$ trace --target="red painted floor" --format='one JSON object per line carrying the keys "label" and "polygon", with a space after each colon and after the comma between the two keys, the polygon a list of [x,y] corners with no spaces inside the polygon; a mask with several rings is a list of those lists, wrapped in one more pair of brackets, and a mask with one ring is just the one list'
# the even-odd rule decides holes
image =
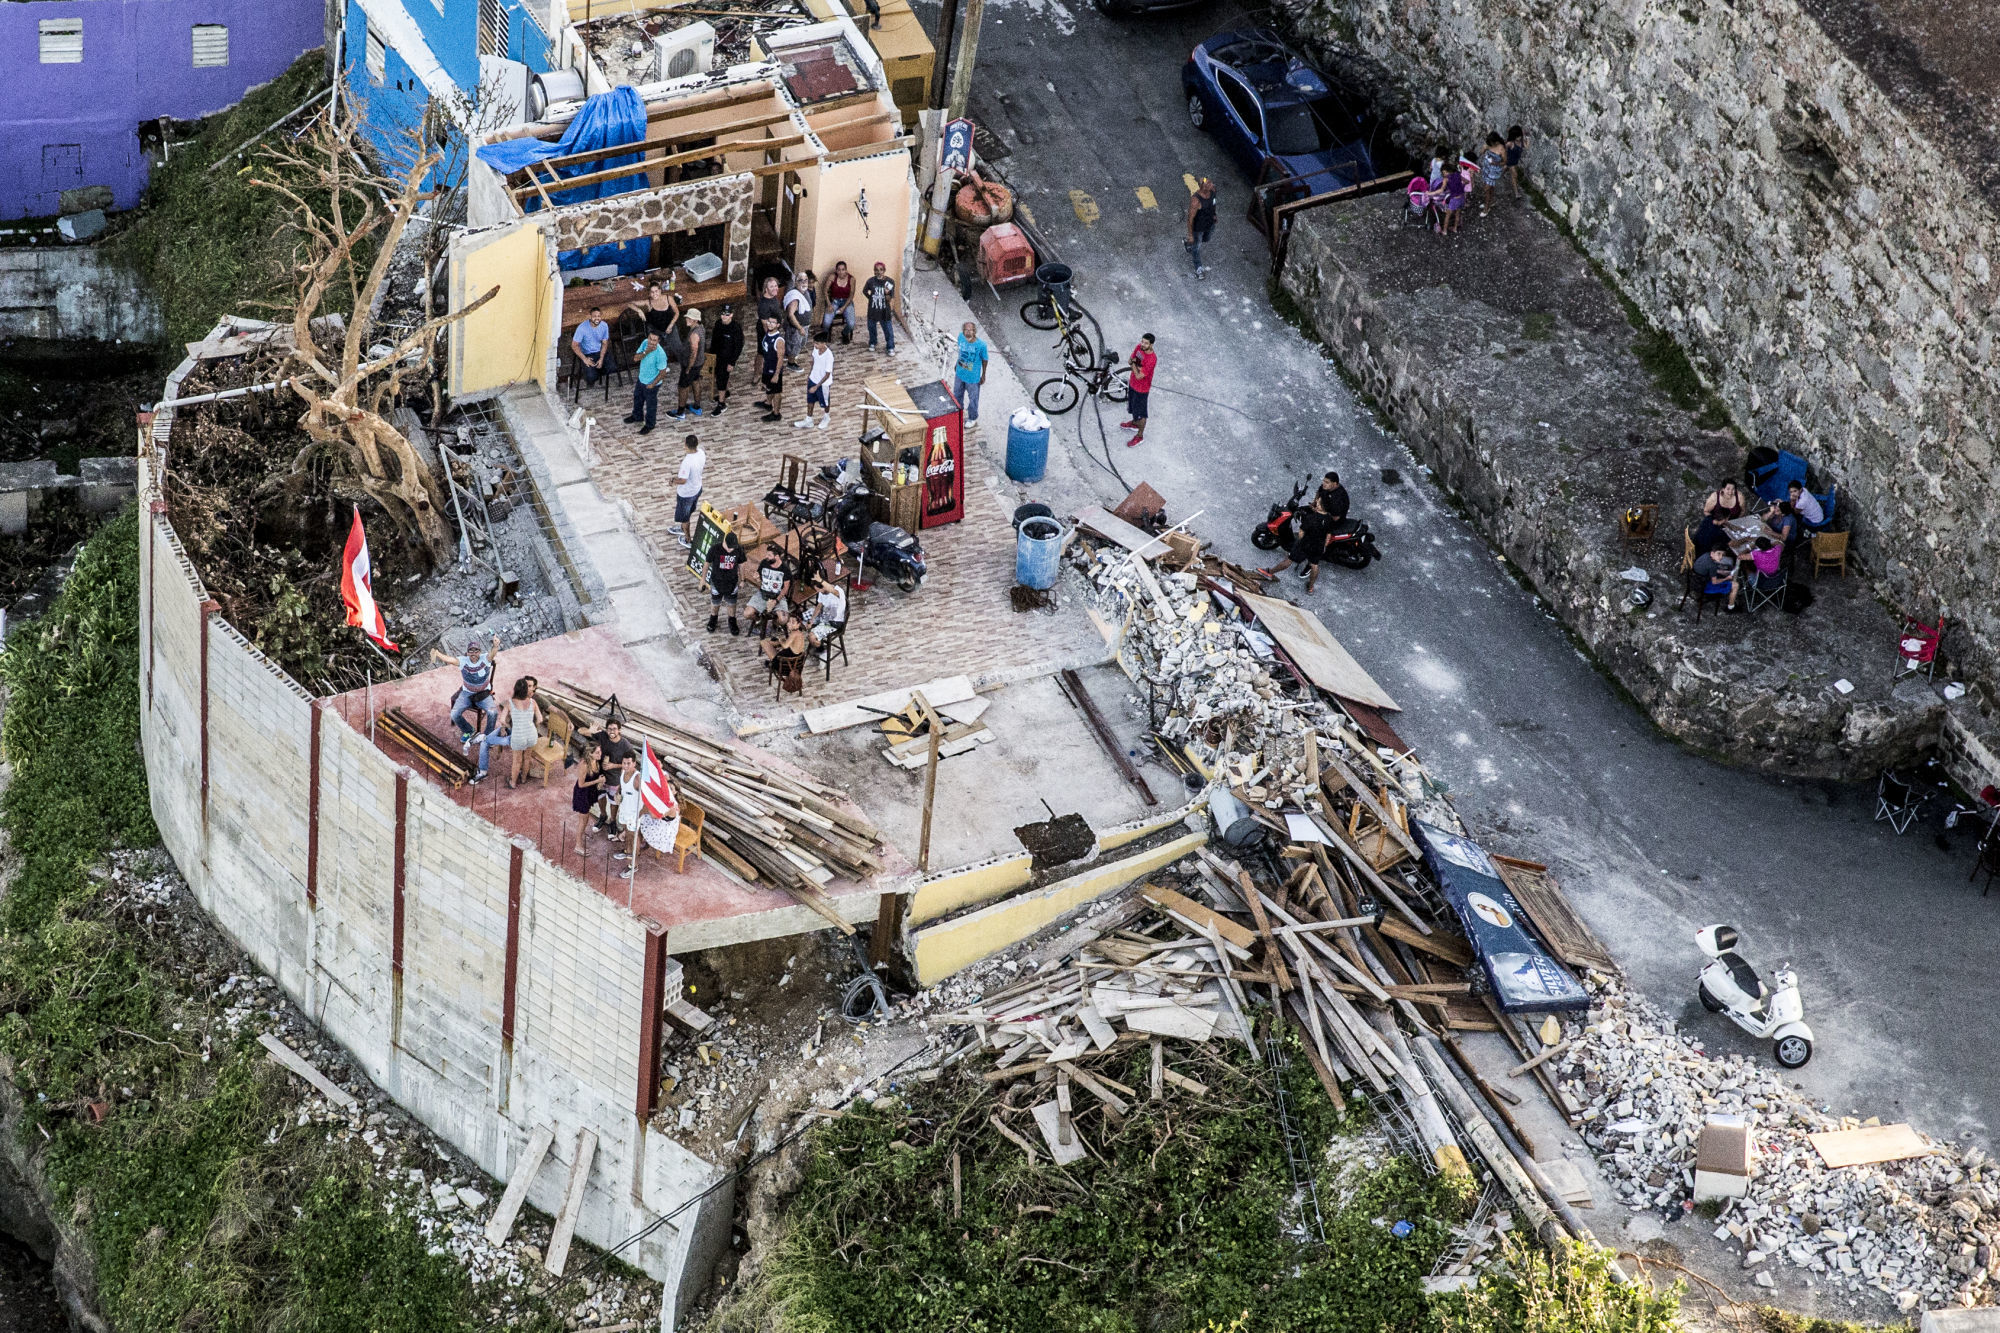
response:
{"label": "red painted floor", "polygon": [[[620,878],[628,863],[612,858],[618,847],[601,834],[585,834],[581,857],[576,850],[579,825],[587,818],[571,811],[572,782],[560,768],[543,779],[524,776],[518,789],[508,789],[509,750],[491,751],[491,774],[483,783],[450,789],[384,733],[378,733],[376,746],[456,801],[513,835],[530,837],[547,859],[639,915],[667,927],[756,914],[792,905],[793,899],[781,890],[750,887],[708,862],[690,856],[684,875],[645,850],[633,880]],[[501,652],[497,682],[504,695],[522,675],[533,675],[547,687],[567,682],[597,694],[614,695],[628,707],[700,731],[659,697],[642,667],[621,649],[613,632],[593,627]],[[420,674],[373,686],[375,713],[398,704],[442,741],[456,739],[445,713],[457,684],[456,666],[440,666]],[[362,690],[332,697],[328,706],[359,731],[367,728],[369,703]],[[702,731],[703,736],[739,750],[767,768],[795,773],[801,771],[737,739]],[[875,886],[837,878],[822,890],[831,897],[875,893]],[[909,866],[893,848],[884,848],[885,878],[907,873]],[[459,636],[451,637],[453,648],[463,647]]]}

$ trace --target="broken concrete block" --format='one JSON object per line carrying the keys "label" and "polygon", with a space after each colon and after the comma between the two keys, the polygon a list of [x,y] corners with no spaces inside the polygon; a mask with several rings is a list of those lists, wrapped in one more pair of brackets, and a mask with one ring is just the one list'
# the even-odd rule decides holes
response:
{"label": "broken concrete block", "polygon": [[59,197],[59,211],[63,216],[111,209],[114,203],[114,195],[111,187],[104,185],[89,185],[61,191]]}
{"label": "broken concrete block", "polygon": [[1749,1128],[1740,1115],[1712,1115],[1703,1125],[1698,1142],[1692,1195],[1696,1201],[1741,1197],[1747,1194],[1754,1167],[1754,1147]]}
{"label": "broken concrete block", "polygon": [[430,1192],[435,1207],[441,1212],[450,1212],[455,1210],[461,1205],[455,1188],[444,1182],[437,1182],[432,1185]]}
{"label": "broken concrete block", "polygon": [[100,209],[93,210],[59,218],[58,229],[65,239],[72,241],[87,241],[103,233],[108,225],[105,213]]}

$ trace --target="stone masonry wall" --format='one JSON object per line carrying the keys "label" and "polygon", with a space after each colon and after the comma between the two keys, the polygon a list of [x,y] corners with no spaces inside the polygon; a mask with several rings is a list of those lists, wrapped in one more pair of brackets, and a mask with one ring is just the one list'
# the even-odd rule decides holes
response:
{"label": "stone masonry wall", "polygon": [[[558,1211],[578,1131],[590,1128],[600,1139],[577,1235],[600,1245],[616,1244],[705,1190],[721,1173],[637,1116],[649,925],[556,868],[394,761],[286,677],[206,604],[206,592],[160,508],[154,509],[142,549],[143,739],[154,813],[164,841],[203,907],[388,1094],[502,1182],[537,1126],[556,1127],[554,1158],[540,1169],[528,1201],[551,1216]],[[733,1197],[724,1189],[620,1255],[667,1283],[670,1310],[694,1295],[726,1237]],[[510,885],[515,858],[520,864],[514,1038],[503,1037]],[[314,715],[319,735],[317,875],[308,898]],[[399,775],[403,785],[404,873],[399,947],[394,875]],[[156,496],[155,455],[142,461],[141,503]],[[678,968],[662,951],[661,991],[678,986]]]}
{"label": "stone masonry wall", "polygon": [[1462,149],[1515,122],[1530,129],[1529,175],[1555,211],[1652,320],[1679,340],[1753,441],[1798,451],[1840,489],[1835,526],[1854,529],[1856,551],[1897,604],[1927,616],[1942,610],[1966,631],[1956,644],[1991,693],[2000,675],[2000,543],[1991,517],[2000,507],[1996,473],[1996,217],[1953,163],[1789,0],[1396,0],[1286,0],[1298,29],[1356,66],[1386,72],[1385,105],[1399,105],[1399,135],[1413,147],[1443,137]]}

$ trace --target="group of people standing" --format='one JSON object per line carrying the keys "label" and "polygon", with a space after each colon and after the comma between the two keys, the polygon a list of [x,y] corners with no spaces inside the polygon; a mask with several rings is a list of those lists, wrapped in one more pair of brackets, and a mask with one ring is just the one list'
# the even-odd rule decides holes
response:
{"label": "group of people standing", "polygon": [[[753,338],[765,397],[757,402],[765,421],[780,420],[785,371],[797,369],[809,343],[815,348],[807,379],[806,415],[800,426],[824,425],[832,372],[831,338],[837,324],[843,344],[851,343],[856,327],[856,305],[863,307],[871,352],[881,336],[885,353],[894,353],[897,282],[878,261],[871,278],[859,285],[842,260],[822,287],[809,269],[796,272],[789,290],[775,276],[764,279],[750,327],[738,319],[735,303],[722,305],[710,326],[700,309],[685,307],[670,281],[649,283],[645,299],[625,309],[644,323],[646,333],[633,354],[635,379],[632,406],[624,421],[648,435],[656,428],[661,390],[672,387],[677,393],[667,415],[676,419],[723,413],[729,407],[733,372]],[[585,385],[623,367],[613,329],[602,307],[593,307],[571,335],[571,348]],[[703,372],[711,378],[714,392],[705,410],[703,400]]]}
{"label": "group of people standing", "polygon": [[1477,194],[1479,213],[1484,216],[1494,202],[1504,179],[1516,200],[1522,197],[1521,175],[1524,169],[1529,136],[1522,126],[1513,125],[1503,137],[1497,130],[1487,133],[1484,147],[1457,153],[1441,142],[1434,150],[1426,176],[1414,178],[1406,189],[1407,201],[1412,214],[1427,222],[1438,235],[1456,235],[1461,228],[1464,213]]}

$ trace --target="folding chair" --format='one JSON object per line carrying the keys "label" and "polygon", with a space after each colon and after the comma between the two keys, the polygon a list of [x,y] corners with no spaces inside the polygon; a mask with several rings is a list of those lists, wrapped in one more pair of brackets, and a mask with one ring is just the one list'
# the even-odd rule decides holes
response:
{"label": "folding chair", "polygon": [[1898,681],[1905,676],[1919,674],[1934,680],[1945,619],[1941,616],[1936,623],[1928,625],[1913,617],[1905,616],[1898,634],[1898,662],[1893,678]]}
{"label": "folding chair", "polygon": [[1903,835],[1921,812],[1928,797],[1888,770],[1883,770],[1878,778],[1876,821],[1888,820],[1896,834]]}
{"label": "folding chair", "polygon": [[1744,591],[1747,601],[1747,609],[1752,613],[1774,604],[1781,605],[1789,585],[1789,571],[1781,568],[1774,582],[1769,582],[1761,575],[1754,574],[1744,583]]}
{"label": "folding chair", "polygon": [[1983,871],[1986,877],[1985,883],[1982,888],[1982,898],[1989,894],[1995,876],[2000,874],[2000,839],[1990,839],[1980,842],[1973,869],[1968,876],[1968,883]]}
{"label": "folding chair", "polygon": [[1708,583],[1704,577],[1690,568],[1683,572],[1684,588],[1682,597],[1677,605],[1677,610],[1684,609],[1689,596],[1697,597],[1697,623],[1699,623],[1709,602],[1716,601],[1726,605],[1729,589],[1728,584],[1724,583],[1717,587]]}
{"label": "folding chair", "polygon": [[1831,567],[1836,568],[1843,579],[1847,574],[1847,557],[1849,532],[1814,532],[1810,536],[1814,578],[1818,578],[1821,570]]}

